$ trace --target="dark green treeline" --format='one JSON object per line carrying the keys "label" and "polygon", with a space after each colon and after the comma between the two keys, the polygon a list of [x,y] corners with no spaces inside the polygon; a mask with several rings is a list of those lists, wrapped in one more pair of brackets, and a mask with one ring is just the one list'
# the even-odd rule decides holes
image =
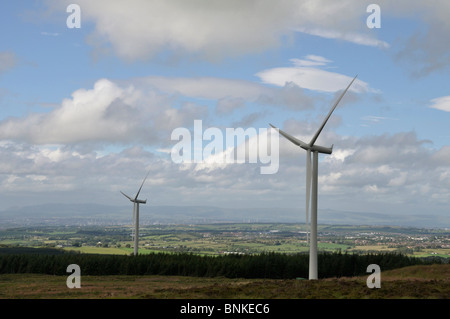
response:
{"label": "dark green treeline", "polygon": [[[202,256],[183,253],[178,254],[156,253],[134,256],[79,254],[39,254],[29,253],[27,254],[0,254],[0,274],[11,273],[32,273],[58,275],[69,275],[66,271],[68,265],[73,264],[79,265],[81,269],[81,275],[168,275],[210,277],[222,276],[229,278],[263,278],[286,279],[301,277],[308,278],[309,255],[305,254],[298,254],[292,255],[276,253],[266,253],[255,255]],[[319,278],[364,275],[369,264],[378,264],[382,271],[412,265],[423,264],[432,262],[395,253],[367,254],[363,255],[335,253],[320,253],[318,257],[319,273]]]}

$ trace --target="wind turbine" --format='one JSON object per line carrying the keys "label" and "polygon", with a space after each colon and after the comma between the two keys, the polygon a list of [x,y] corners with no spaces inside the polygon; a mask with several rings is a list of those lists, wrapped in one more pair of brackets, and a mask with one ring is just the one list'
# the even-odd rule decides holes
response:
{"label": "wind turbine", "polygon": [[[309,280],[313,280],[318,279],[317,260],[317,226],[318,176],[318,153],[327,154],[332,154],[333,145],[330,147],[326,147],[315,145],[315,143],[325,125],[338,104],[341,100],[356,78],[356,75],[337,100],[329,112],[327,116],[309,143],[306,143],[294,137],[279,129],[271,124],[270,125],[291,142],[307,151],[306,158],[307,169],[306,172],[306,224],[308,224],[309,207],[311,199],[310,249],[309,264]],[[311,166],[311,152],[313,155],[312,169]]]}
{"label": "wind turbine", "polygon": [[121,191],[120,192],[132,202],[133,202],[133,213],[134,235],[134,255],[136,256],[138,253],[139,231],[139,204],[146,204],[146,200],[142,200],[138,199],[139,194],[146,179],[149,173],[150,172],[148,172],[143,181],[135,197],[133,198],[127,195]]}

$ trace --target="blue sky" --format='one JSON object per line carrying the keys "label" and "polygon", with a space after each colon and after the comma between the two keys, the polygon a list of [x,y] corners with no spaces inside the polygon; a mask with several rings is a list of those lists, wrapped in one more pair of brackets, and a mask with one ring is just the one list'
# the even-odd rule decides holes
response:
{"label": "blue sky", "polygon": [[335,148],[331,156],[321,156],[319,187],[320,199],[319,208],[358,212],[390,212],[401,215],[430,213],[448,218],[450,199],[450,121],[449,62],[450,6],[447,1],[379,1],[381,28],[367,28],[367,8],[371,1],[262,1],[131,1],[76,1],[80,7],[81,28],[68,29],[66,22],[68,1],[9,1],[1,4],[0,91],[0,211],[14,205],[29,205],[51,202],[103,202],[123,204],[118,190],[132,192],[146,172],[151,171],[145,191],[151,205],[207,205],[229,207],[298,207],[301,222],[304,208],[305,153],[281,138],[279,171],[272,175],[260,175],[259,164],[213,166],[180,165],[173,162],[168,152],[176,143],[169,138],[176,127],[192,128],[194,120],[202,120],[204,127],[232,128],[239,127],[267,128],[269,122],[308,142],[336,98],[357,73],[357,80],[339,105],[320,137],[320,143]]}

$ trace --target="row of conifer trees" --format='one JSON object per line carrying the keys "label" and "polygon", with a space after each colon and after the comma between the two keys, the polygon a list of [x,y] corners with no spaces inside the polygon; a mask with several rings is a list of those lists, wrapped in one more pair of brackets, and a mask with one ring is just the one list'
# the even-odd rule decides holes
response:
{"label": "row of conifer trees", "polygon": [[[164,253],[156,253],[134,256],[83,254],[66,253],[62,254],[32,254],[0,254],[0,274],[11,273],[32,273],[58,275],[67,275],[67,265],[76,264],[81,268],[81,275],[167,275],[212,277],[221,276],[231,278],[273,278],[286,279],[300,277],[308,278],[309,254],[294,254],[266,253],[254,255],[237,255],[205,256],[183,253],[174,254]],[[396,253],[350,254],[338,252],[334,253],[320,253],[318,257],[318,264],[319,278],[349,276],[355,276],[367,274],[367,266],[371,264],[379,264],[381,271],[413,265],[439,262],[439,260],[428,261]]]}

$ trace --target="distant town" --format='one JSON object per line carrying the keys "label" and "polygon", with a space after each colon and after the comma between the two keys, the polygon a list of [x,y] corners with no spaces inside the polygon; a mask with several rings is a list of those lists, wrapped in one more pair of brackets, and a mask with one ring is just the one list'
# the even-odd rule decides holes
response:
{"label": "distant town", "polygon": [[[283,223],[214,223],[210,224],[165,224],[143,225],[140,231],[139,254],[155,252],[186,252],[205,255],[234,254],[256,254],[264,252],[272,252],[292,254],[297,253],[308,253],[309,249],[307,228],[305,224]],[[319,251],[326,251],[348,253],[395,252],[418,257],[433,257],[450,258],[450,232],[449,228],[435,229],[389,226],[320,225],[318,231]],[[133,242],[131,225],[101,225],[81,226],[42,225],[38,226],[12,227],[0,229],[0,247],[28,247],[53,248],[84,253],[117,254],[131,254],[133,250]]]}

